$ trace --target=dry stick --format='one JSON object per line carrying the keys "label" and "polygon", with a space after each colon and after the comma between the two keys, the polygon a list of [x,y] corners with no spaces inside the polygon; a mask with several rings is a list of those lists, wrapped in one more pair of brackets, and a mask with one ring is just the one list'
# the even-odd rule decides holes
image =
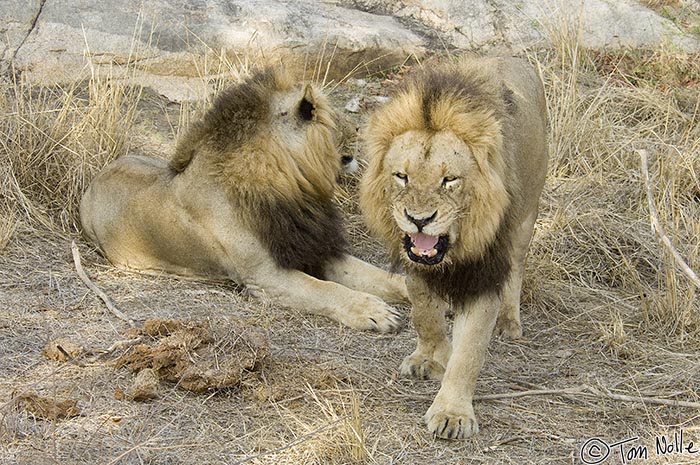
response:
{"label": "dry stick", "polygon": [[654,404],[659,405],[684,407],[696,409],[700,409],[700,403],[696,402],[674,400],[668,399],[663,399],[639,396],[631,396],[600,391],[590,386],[584,386],[582,393],[585,394],[589,394],[598,397],[602,397],[625,402],[633,402],[647,404]]}
{"label": "dry stick", "polygon": [[694,271],[689,266],[681,256],[671,242],[659,220],[658,213],[653,198],[653,192],[648,170],[648,150],[637,150],[641,160],[641,166],[645,184],[647,197],[651,220],[652,227],[659,237],[664,246],[670,251],[679,267],[689,279],[696,287],[700,288],[700,279]]}
{"label": "dry stick", "polygon": [[[474,401],[490,401],[519,398],[529,396],[555,396],[559,395],[571,397],[582,396],[601,398],[605,398],[618,401],[679,407],[691,408],[700,410],[700,402],[695,402],[639,396],[633,396],[621,394],[615,394],[608,391],[602,391],[587,385],[581,385],[570,388],[556,389],[536,389],[523,391],[495,394],[478,395],[474,396]],[[433,400],[433,396],[424,396],[401,393],[401,397],[423,400]]]}
{"label": "dry stick", "polygon": [[481,395],[474,396],[474,400],[479,401],[483,401],[509,399],[528,396],[547,395],[564,395],[571,396],[580,395],[597,397],[620,401],[671,406],[675,406],[700,409],[700,403],[696,402],[654,398],[652,397],[634,396],[604,392],[587,385],[581,385],[576,387],[560,389],[539,389],[517,392],[499,394]]}
{"label": "dry stick", "polygon": [[134,321],[121,311],[117,307],[113,300],[94,284],[86,274],[82,268],[80,254],[75,241],[71,241],[71,246],[72,254],[77,273],[80,278],[90,290],[91,290],[104,302],[107,307],[115,316],[129,324],[130,326],[135,327]]}
{"label": "dry stick", "polygon": [[497,400],[540,395],[565,395],[580,394],[587,390],[587,386],[578,386],[578,387],[559,389],[548,389],[520,391],[516,392],[497,394],[475,395],[473,400],[480,401]]}

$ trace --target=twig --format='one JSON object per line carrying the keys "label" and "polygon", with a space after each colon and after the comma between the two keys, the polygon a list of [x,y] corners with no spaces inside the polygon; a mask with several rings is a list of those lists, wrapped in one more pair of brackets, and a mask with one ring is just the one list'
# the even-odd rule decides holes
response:
{"label": "twig", "polygon": [[473,400],[480,401],[499,400],[529,396],[546,395],[564,395],[569,396],[580,395],[597,397],[626,402],[684,407],[696,409],[700,409],[700,403],[696,402],[685,401],[639,396],[633,396],[621,394],[615,394],[608,391],[603,391],[587,385],[582,385],[571,388],[557,389],[538,389],[516,392],[475,396]]}
{"label": "twig", "polygon": [[80,278],[90,290],[92,290],[105,304],[110,311],[118,318],[126,322],[132,327],[136,326],[134,321],[121,311],[118,308],[111,298],[95,285],[86,274],[82,268],[80,254],[75,241],[71,241],[71,250],[76,270]]}
{"label": "twig", "polygon": [[620,394],[616,394],[609,392],[603,392],[590,386],[584,386],[584,394],[587,394],[619,401],[670,406],[676,406],[696,409],[700,409],[700,403],[696,402],[685,401],[638,396],[632,396]]}
{"label": "twig", "polygon": [[542,389],[522,391],[508,393],[479,395],[474,396],[474,400],[479,401],[497,400],[540,395],[565,395],[580,394],[586,391],[587,386],[578,386],[578,387],[559,389]]}
{"label": "twig", "polygon": [[700,288],[700,279],[694,271],[689,266],[681,256],[671,242],[659,220],[658,214],[653,197],[653,192],[649,175],[647,158],[649,153],[646,149],[637,150],[641,160],[641,167],[646,187],[646,191],[652,227],[654,229],[662,243],[672,254],[677,264],[688,278],[696,287]]}

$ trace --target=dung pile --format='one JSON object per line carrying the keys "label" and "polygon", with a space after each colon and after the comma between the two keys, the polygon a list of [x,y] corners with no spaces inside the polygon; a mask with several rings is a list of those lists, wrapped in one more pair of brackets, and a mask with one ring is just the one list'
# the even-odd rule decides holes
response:
{"label": "dung pile", "polygon": [[225,330],[213,331],[207,323],[200,323],[156,319],[146,321],[141,329],[132,330],[128,336],[139,337],[147,341],[127,349],[114,363],[117,369],[125,367],[137,374],[133,384],[125,390],[117,390],[116,398],[130,400],[143,400],[158,397],[161,382],[174,383],[177,387],[198,393],[238,386],[245,377],[260,370],[269,353],[269,344],[266,336],[261,330],[240,325],[227,324]]}

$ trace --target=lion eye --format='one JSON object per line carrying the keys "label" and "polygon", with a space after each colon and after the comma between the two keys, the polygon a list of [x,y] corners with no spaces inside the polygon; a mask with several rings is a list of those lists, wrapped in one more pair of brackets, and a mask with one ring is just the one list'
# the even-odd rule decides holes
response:
{"label": "lion eye", "polygon": [[459,178],[455,176],[445,176],[442,181],[442,187],[447,188],[453,187],[454,186],[459,182]]}
{"label": "lion eye", "polygon": [[404,173],[398,172],[396,172],[392,174],[397,181],[397,182],[403,186],[407,185],[408,180],[408,176]]}

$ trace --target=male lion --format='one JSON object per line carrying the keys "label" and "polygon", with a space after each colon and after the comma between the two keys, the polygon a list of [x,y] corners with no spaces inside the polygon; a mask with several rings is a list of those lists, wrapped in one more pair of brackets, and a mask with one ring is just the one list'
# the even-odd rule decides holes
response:
{"label": "male lion", "polygon": [[404,280],[346,254],[340,215],[332,199],[342,161],[334,144],[335,116],[326,97],[313,85],[296,86],[280,71],[268,69],[255,73],[250,79],[223,92],[204,116],[182,137],[170,162],[144,156],[128,156],[117,159],[96,177],[83,196],[80,212],[84,232],[114,265],[147,272],[162,271],[187,276],[230,279],[245,286],[255,294],[264,294],[281,304],[306,312],[323,315],[353,328],[392,331],[400,325],[400,316],[385,301],[396,302],[408,300]]}
{"label": "male lion", "polygon": [[[538,201],[545,179],[547,158],[545,101],[541,80],[531,67],[515,59],[465,59],[424,72],[404,85],[391,102],[372,115],[365,135],[371,162],[361,182],[360,203],[371,230],[386,242],[393,261],[406,267],[409,296],[413,302],[412,319],[419,337],[416,350],[400,365],[402,374],[422,378],[442,379],[442,386],[424,418],[431,433],[443,438],[466,438],[479,432],[472,404],[476,381],[495,325],[505,336],[521,337],[519,310],[523,266],[538,209]],[[453,344],[448,341],[445,312],[451,302],[454,309]]]}

